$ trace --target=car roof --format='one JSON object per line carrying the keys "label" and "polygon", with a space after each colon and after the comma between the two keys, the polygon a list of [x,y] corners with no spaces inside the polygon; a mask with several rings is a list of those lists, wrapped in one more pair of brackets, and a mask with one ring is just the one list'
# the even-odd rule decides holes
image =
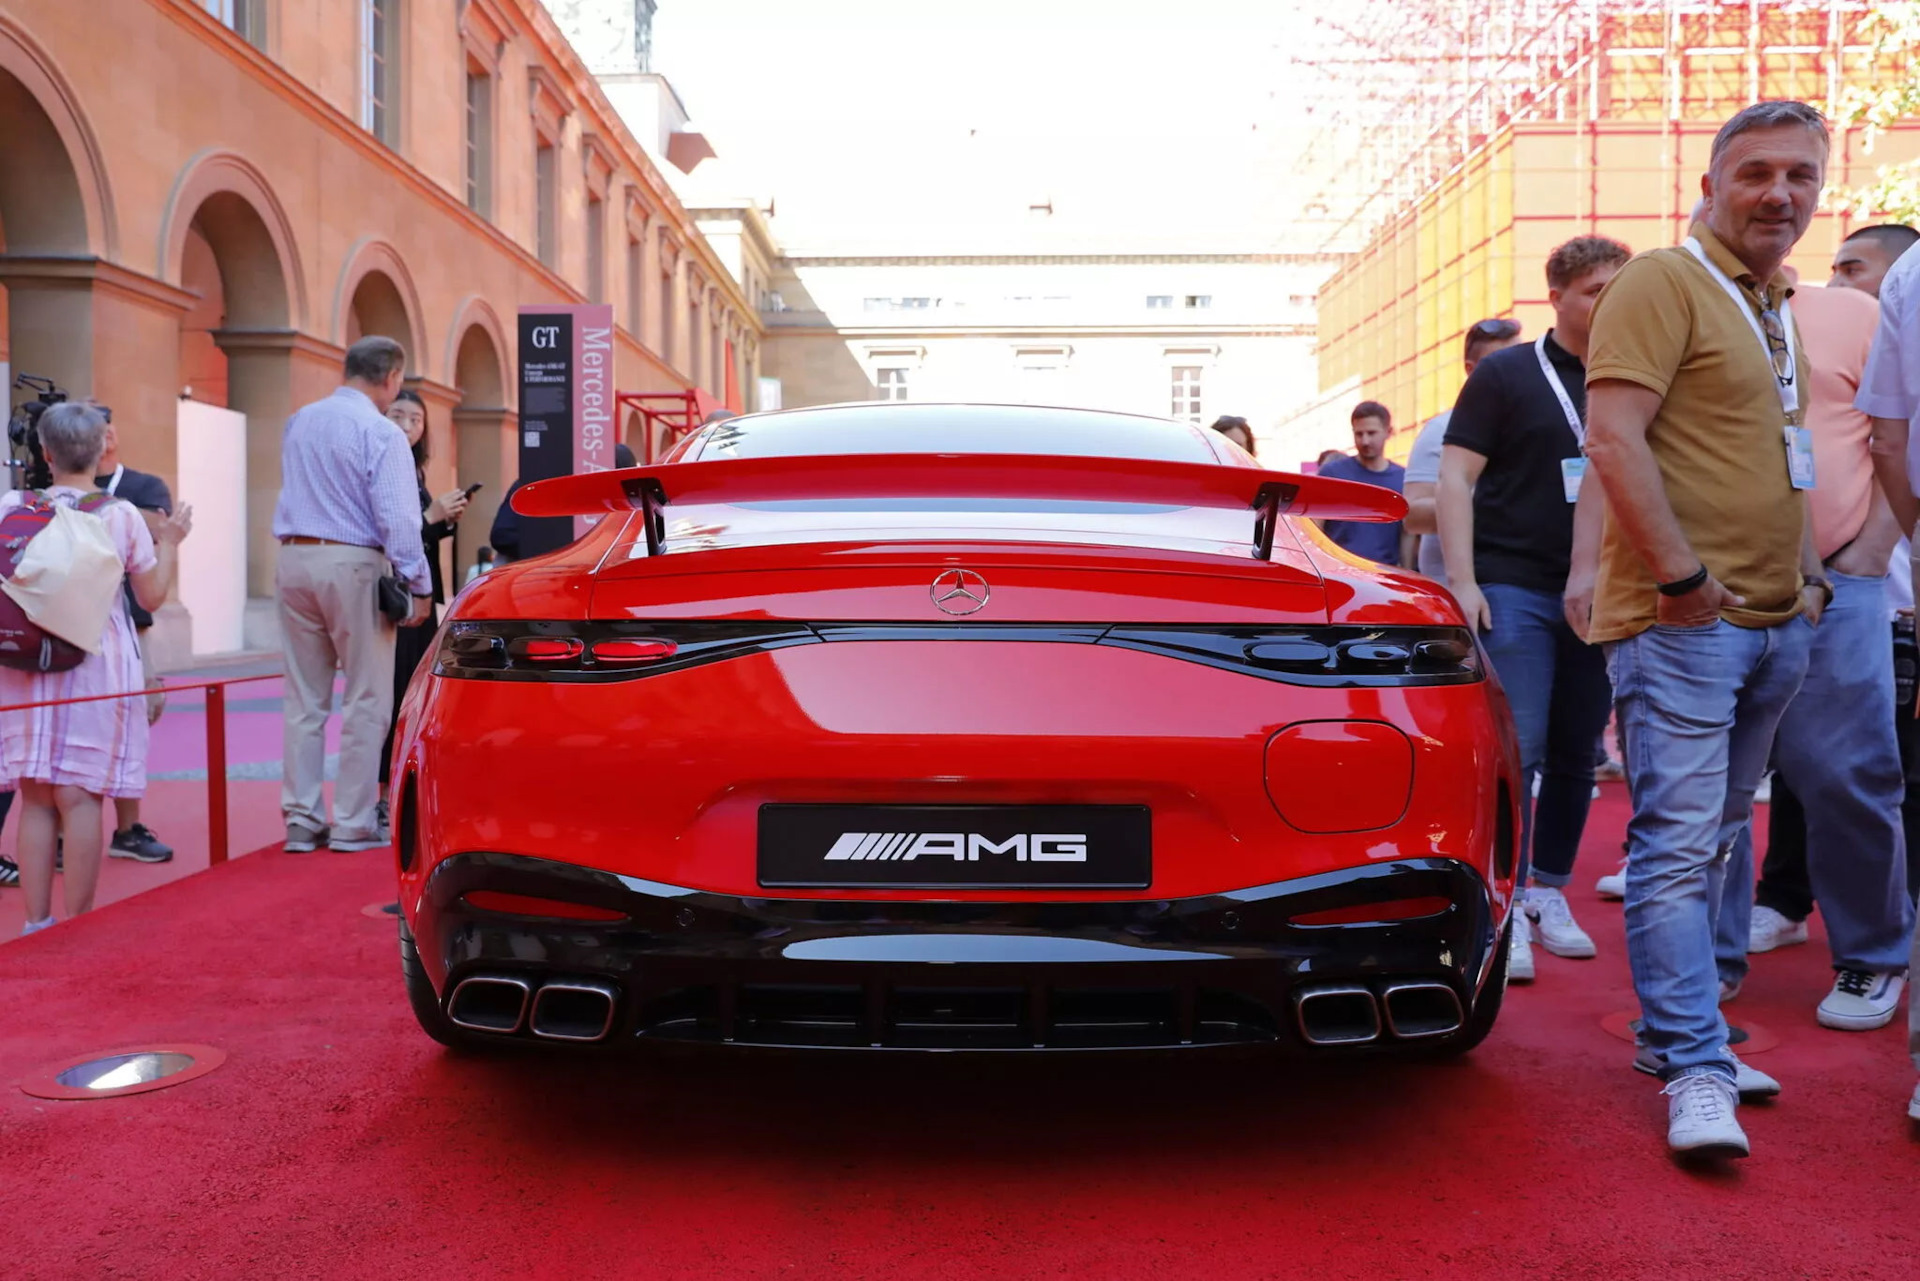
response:
{"label": "car roof", "polygon": [[1212,433],[1188,422],[1120,412],[1040,406],[948,403],[860,402],[736,416],[702,427],[681,457],[683,461],[813,455],[891,453],[990,453],[1132,458],[1173,462],[1216,463],[1239,461],[1234,454],[1216,447]]}

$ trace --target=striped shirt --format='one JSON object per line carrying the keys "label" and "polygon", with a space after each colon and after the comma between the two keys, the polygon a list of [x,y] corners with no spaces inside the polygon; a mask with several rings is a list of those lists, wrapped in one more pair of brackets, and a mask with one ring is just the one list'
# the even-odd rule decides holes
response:
{"label": "striped shirt", "polygon": [[431,584],[422,538],[422,515],[416,471],[403,430],[380,414],[365,393],[343,386],[328,397],[301,408],[287,421],[282,444],[283,483],[272,523],[275,538],[308,537],[382,550],[416,597],[430,594]]}

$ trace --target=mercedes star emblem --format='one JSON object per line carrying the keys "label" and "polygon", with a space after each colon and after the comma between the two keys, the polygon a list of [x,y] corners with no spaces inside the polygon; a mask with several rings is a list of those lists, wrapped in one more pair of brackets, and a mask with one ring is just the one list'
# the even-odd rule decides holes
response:
{"label": "mercedes star emblem", "polygon": [[950,615],[970,615],[983,608],[990,598],[989,586],[981,575],[969,570],[955,569],[943,572],[933,581],[930,591],[931,598],[937,608]]}

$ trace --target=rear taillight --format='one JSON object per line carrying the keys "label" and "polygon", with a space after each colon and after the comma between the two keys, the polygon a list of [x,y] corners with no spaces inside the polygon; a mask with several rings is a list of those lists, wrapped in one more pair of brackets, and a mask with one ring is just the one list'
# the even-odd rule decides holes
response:
{"label": "rear taillight", "polygon": [[516,640],[509,651],[517,657],[528,661],[542,664],[571,662],[578,659],[585,651],[585,643],[575,638],[524,637]]}
{"label": "rear taillight", "polygon": [[676,642],[665,639],[615,639],[596,642],[590,651],[597,662],[616,664],[647,664],[670,658],[678,651]]}
{"label": "rear taillight", "polygon": [[450,623],[437,655],[433,673],[445,677],[487,680],[589,683],[626,680],[797,644],[819,643],[820,637],[804,623],[706,622],[664,623],[458,620]]}
{"label": "rear taillight", "polygon": [[1479,649],[1466,629],[1447,627],[1390,627],[1314,626],[1265,628],[1241,626],[1122,626],[1111,628],[1099,642],[1254,674],[1287,683],[1340,686],[1412,685],[1468,683],[1483,679]]}
{"label": "rear taillight", "polygon": [[591,622],[458,620],[449,623],[433,669],[436,675],[457,678],[585,683],[628,680],[799,645],[907,641],[1056,643],[1125,648],[1286,684],[1349,687],[1461,684],[1483,680],[1480,650],[1466,629],[1446,627],[1363,627],[1347,625],[1249,625],[981,623],[728,621]]}

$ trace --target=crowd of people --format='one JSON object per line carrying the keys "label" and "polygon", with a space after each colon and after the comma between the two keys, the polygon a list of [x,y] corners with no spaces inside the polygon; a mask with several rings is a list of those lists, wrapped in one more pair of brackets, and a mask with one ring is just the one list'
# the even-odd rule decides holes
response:
{"label": "crowd of people", "polygon": [[[1748,955],[1806,942],[1810,911],[1821,908],[1835,974],[1816,1021],[1840,1032],[1886,1027],[1906,994],[1920,875],[1920,757],[1911,536],[1920,515],[1920,452],[1909,445],[1920,393],[1920,236],[1900,224],[1864,227],[1839,246],[1826,287],[1798,287],[1786,259],[1809,225],[1825,179],[1829,140],[1824,118],[1799,102],[1761,102],[1719,130],[1685,243],[1634,250],[1602,235],[1573,237],[1545,263],[1552,327],[1530,340],[1511,318],[1486,318],[1467,329],[1457,402],[1421,427],[1405,468],[1387,458],[1392,413],[1371,399],[1351,411],[1354,452],[1323,455],[1319,473],[1405,492],[1409,514],[1398,524],[1327,521],[1324,534],[1354,555],[1424,573],[1448,586],[1505,690],[1532,799],[1522,805],[1520,892],[1506,951],[1510,981],[1535,980],[1534,946],[1568,959],[1597,954],[1567,899],[1611,720],[1632,802],[1624,861],[1598,884],[1624,903],[1628,958],[1642,1013],[1635,1068],[1662,1079],[1675,1152],[1746,1156],[1737,1103],[1780,1093],[1782,1084],[1734,1056],[1722,1008],[1750,983]],[[407,353],[391,338],[367,337],[347,350],[342,387],[291,416],[283,435],[276,588],[285,665],[283,810],[288,853],[369,850],[390,842],[387,790],[397,702],[429,649],[446,596],[441,557],[474,491],[428,492],[426,403],[403,387]],[[64,912],[88,911],[97,881],[106,801],[114,802],[110,854],[158,862],[172,853],[140,820],[149,725],[164,706],[158,695],[0,712],[0,774],[19,789],[18,865],[0,860],[0,882],[23,886],[28,933],[53,925],[52,878],[64,859]],[[151,690],[156,682],[142,632],[167,596],[192,518],[158,479],[124,467],[104,408],[79,401],[49,406],[37,425],[53,485],[0,498],[0,517],[33,500],[91,516],[103,529],[112,590],[126,595],[80,663],[57,671],[0,664],[0,707]],[[337,678],[344,682],[339,763],[331,815],[324,800],[325,732]],[[470,577],[519,552],[517,519],[506,505]],[[1767,853],[1755,884],[1750,826],[1754,796],[1773,772]],[[1253,452],[1248,422],[1230,416],[1213,427]],[[1908,1016],[1920,1065],[1920,1007]]]}
{"label": "crowd of people", "polygon": [[[1920,517],[1920,450],[1909,450],[1910,425],[1920,418],[1920,232],[1893,223],[1857,229],[1839,246],[1826,287],[1799,287],[1786,259],[1810,224],[1825,178],[1830,136],[1820,113],[1797,102],[1763,102],[1738,113],[1718,131],[1685,243],[1633,250],[1603,236],[1576,236],[1551,252],[1545,272],[1553,326],[1529,342],[1511,318],[1486,318],[1466,331],[1465,380],[1454,406],[1421,427],[1404,471],[1383,457],[1391,413],[1373,400],[1352,410],[1354,454],[1321,459],[1320,473],[1405,491],[1409,513],[1400,527],[1327,522],[1324,533],[1351,552],[1445,582],[1476,631],[1509,700],[1532,801],[1523,804],[1521,890],[1508,951],[1510,981],[1534,980],[1534,946],[1571,959],[1597,954],[1566,900],[1611,717],[1633,806],[1624,858],[1595,887],[1624,901],[1628,958],[1642,1013],[1635,1068],[1663,1079],[1672,1150],[1709,1156],[1747,1156],[1737,1103],[1779,1094],[1782,1084],[1734,1056],[1722,1008],[1750,983],[1748,955],[1808,941],[1806,920],[1817,903],[1824,919],[1835,979],[1813,1014],[1838,1032],[1883,1028],[1897,1016],[1915,953],[1913,894],[1920,884],[1920,721],[1916,721],[1913,528]],[[1756,793],[1771,776],[1767,855],[1755,884],[1751,819]],[[1920,997],[1909,1012],[1910,1042],[1920,1067]],[[1920,1121],[1920,1086],[1907,1111]]]}
{"label": "crowd of people", "polygon": [[[282,547],[277,584],[286,678],[286,733],[282,799],[289,851],[374,849],[388,841],[385,782],[398,700],[429,648],[444,601],[443,550],[471,499],[471,488],[430,496],[424,483],[428,436],[425,403],[402,385],[406,354],[392,339],[363,338],[347,352],[341,389],[295,414],[285,427],[283,484],[273,526]],[[140,819],[150,727],[166,706],[145,634],[173,585],[176,547],[191,529],[191,509],[176,510],[164,481],[121,464],[108,410],[74,401],[48,407],[35,429],[52,473],[52,485],[37,492],[52,504],[96,516],[116,556],[110,567],[125,604],[100,620],[101,642],[76,665],[59,671],[0,665],[0,706],[22,708],[0,714],[0,776],[16,781],[21,808],[15,859],[0,858],[0,884],[23,887],[26,934],[54,925],[52,878],[61,871],[65,915],[90,910],[98,880],[104,802],[112,800],[115,822],[106,854],[148,862],[167,862],[174,854]],[[337,675],[345,679],[342,743],[332,823],[323,811],[324,733]],[[17,490],[0,499],[0,516],[34,499],[33,491]],[[467,581],[493,566],[490,547],[468,572]],[[382,578],[398,607],[381,616]],[[17,793],[0,791],[0,820]]]}

